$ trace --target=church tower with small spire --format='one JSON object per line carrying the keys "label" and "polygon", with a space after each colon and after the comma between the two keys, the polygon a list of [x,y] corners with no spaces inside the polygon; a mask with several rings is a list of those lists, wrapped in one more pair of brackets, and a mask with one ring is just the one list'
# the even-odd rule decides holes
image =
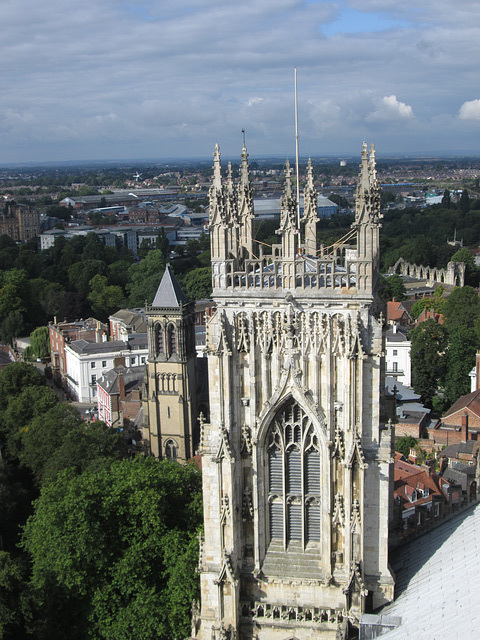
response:
{"label": "church tower with small spire", "polygon": [[147,368],[144,384],[144,397],[143,401],[144,415],[143,439],[146,452],[159,458],[165,458],[184,462],[194,455],[194,446],[197,424],[196,397],[196,358],[194,324],[194,303],[188,301],[168,264],[152,303],[146,307],[148,327],[148,342],[149,350]]}
{"label": "church tower with small spire", "polygon": [[223,184],[218,144],[214,154],[214,178],[210,193],[210,223],[213,293],[217,313],[206,323],[210,390],[210,422],[201,424],[200,452],[202,456],[205,533],[200,545],[201,611],[194,611],[192,635],[199,640],[336,640],[347,638],[364,612],[392,600],[394,582],[388,564],[389,482],[392,469],[392,431],[383,413],[384,363],[384,334],[380,300],[377,296],[380,213],[379,187],[376,179],[374,150],[363,146],[353,227],[344,239],[331,247],[316,247],[317,195],[309,162],[304,195],[304,216],[299,222],[288,163],[278,234],[282,240],[268,251],[253,239],[253,209],[246,148],[243,152],[238,188],[234,187],[230,170]]}

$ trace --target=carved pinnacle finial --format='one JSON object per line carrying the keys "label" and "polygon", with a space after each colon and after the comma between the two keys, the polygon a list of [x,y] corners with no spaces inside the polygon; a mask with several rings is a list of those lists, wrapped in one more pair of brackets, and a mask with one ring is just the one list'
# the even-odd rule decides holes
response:
{"label": "carved pinnacle finial", "polygon": [[314,187],[313,170],[311,159],[311,158],[308,159],[307,168],[307,187],[311,189],[315,188]]}
{"label": "carved pinnacle finial", "polygon": [[214,171],[213,180],[213,186],[217,189],[221,189],[221,172],[220,155],[219,146],[216,142],[214,153],[214,163],[213,167]]}
{"label": "carved pinnacle finial", "polygon": [[242,186],[248,185],[249,179],[249,175],[248,156],[247,149],[244,143],[242,150],[242,161],[240,179]]}
{"label": "carved pinnacle finial", "polygon": [[368,150],[366,141],[364,140],[361,154],[362,160],[360,167],[361,171],[360,172],[360,183],[363,188],[368,189],[369,185],[369,167]]}
{"label": "carved pinnacle finial", "polygon": [[233,174],[231,162],[228,162],[227,173],[227,185],[230,191],[234,190],[233,189]]}
{"label": "carved pinnacle finial", "polygon": [[287,196],[291,197],[292,193],[291,182],[291,169],[290,164],[288,159],[287,158],[285,172],[286,181],[285,188],[285,192]]}
{"label": "carved pinnacle finial", "polygon": [[371,146],[369,162],[370,176],[372,181],[376,180],[376,169],[375,150],[374,145],[372,142]]}

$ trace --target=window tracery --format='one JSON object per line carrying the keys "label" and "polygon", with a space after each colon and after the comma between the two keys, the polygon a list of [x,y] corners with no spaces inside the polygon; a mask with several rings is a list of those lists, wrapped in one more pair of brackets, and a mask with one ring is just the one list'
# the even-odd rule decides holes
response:
{"label": "window tracery", "polygon": [[268,531],[270,541],[283,542],[285,549],[292,542],[300,543],[304,547],[318,545],[320,541],[321,521],[320,513],[321,497],[321,456],[318,438],[311,420],[297,403],[292,400],[283,407],[274,419],[267,435],[266,444],[267,451],[268,517],[269,526]]}

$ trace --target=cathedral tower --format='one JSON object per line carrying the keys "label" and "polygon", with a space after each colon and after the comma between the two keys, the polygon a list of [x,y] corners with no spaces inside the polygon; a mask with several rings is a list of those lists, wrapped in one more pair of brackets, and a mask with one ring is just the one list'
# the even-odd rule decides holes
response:
{"label": "cathedral tower", "polygon": [[[269,640],[345,638],[366,608],[379,606],[393,598],[393,580],[388,565],[389,481],[392,462],[392,435],[382,413],[383,370],[383,331],[377,296],[380,211],[373,147],[369,155],[364,144],[356,202],[356,213],[349,245],[342,243],[317,251],[313,214],[316,197],[310,166],[307,176],[302,240],[287,166],[278,243],[268,255],[252,239],[251,211],[244,194],[249,175],[244,148],[237,205],[233,206],[231,176],[222,184],[219,148],[215,148],[214,181],[210,193],[213,295],[217,309],[207,326],[210,391],[210,424],[202,423],[200,448],[203,470],[205,533],[200,552],[201,610],[193,619],[194,635],[200,640]],[[238,245],[227,250],[229,233],[239,227]]]}
{"label": "cathedral tower", "polygon": [[146,310],[148,323],[148,340],[149,350],[144,395],[144,425],[143,434],[147,452],[160,458],[174,459],[184,462],[194,455],[193,445],[197,419],[196,406],[196,386],[194,316],[194,302],[189,303],[168,264],[153,302]]}

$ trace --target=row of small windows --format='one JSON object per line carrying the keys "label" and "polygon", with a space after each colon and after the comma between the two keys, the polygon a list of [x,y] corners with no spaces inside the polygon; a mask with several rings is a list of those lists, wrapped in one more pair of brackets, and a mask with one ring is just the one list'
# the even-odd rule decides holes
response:
{"label": "row of small windows", "polygon": [[[133,366],[137,364],[145,364],[146,360],[146,356],[132,356],[129,360],[129,366]],[[92,361],[90,365],[92,369],[95,369],[97,364],[96,361]],[[106,368],[107,366],[107,362],[105,359],[101,364],[101,368]]]}

